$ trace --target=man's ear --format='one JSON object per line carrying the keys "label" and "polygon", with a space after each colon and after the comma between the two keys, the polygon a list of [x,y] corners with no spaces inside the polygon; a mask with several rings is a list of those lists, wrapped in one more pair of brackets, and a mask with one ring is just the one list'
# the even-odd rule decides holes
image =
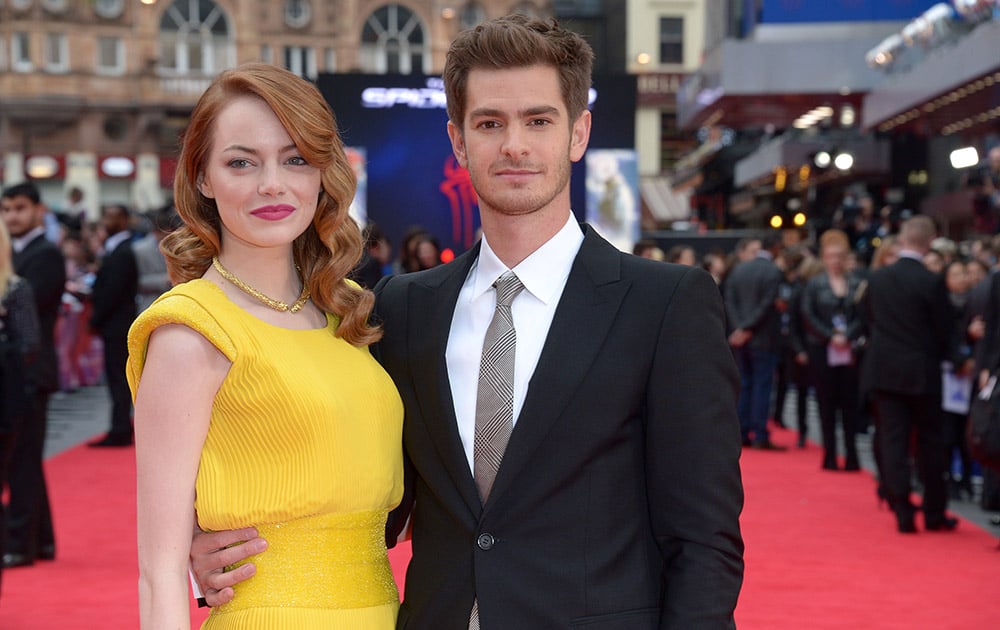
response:
{"label": "man's ear", "polygon": [[447,124],[447,130],[452,146],[454,155],[460,166],[464,168],[468,168],[468,163],[466,149],[464,141],[464,137],[461,127],[450,121]]}
{"label": "man's ear", "polygon": [[590,110],[584,110],[573,124],[571,130],[571,136],[570,155],[571,161],[576,162],[582,158],[588,146],[591,127],[592,116]]}

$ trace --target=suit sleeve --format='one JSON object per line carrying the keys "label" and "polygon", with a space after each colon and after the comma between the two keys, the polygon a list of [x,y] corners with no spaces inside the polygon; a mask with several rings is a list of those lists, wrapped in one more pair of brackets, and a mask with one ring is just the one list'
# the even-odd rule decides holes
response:
{"label": "suit sleeve", "polygon": [[66,282],[65,262],[59,250],[53,246],[48,248],[36,258],[37,262],[32,264],[20,273],[31,285],[34,296],[37,314],[54,313],[59,309]]}
{"label": "suit sleeve", "polygon": [[984,314],[985,334],[981,342],[981,350],[979,370],[985,369],[994,370],[1000,363],[1000,273],[996,273],[991,276],[989,292]]}
{"label": "suit sleeve", "polygon": [[713,280],[698,269],[685,273],[667,307],[658,336],[647,397],[646,471],[651,523],[664,565],[665,586],[660,629],[712,628],[719,629],[735,628],[733,614],[742,582],[744,549],[739,524],[743,495],[739,463],[741,449],[736,407],[738,377],[733,359],[725,339],[723,306]]}
{"label": "suit sleeve", "polygon": [[[390,512],[387,519],[385,535],[387,548],[393,548],[407,524],[413,505],[413,492],[415,471],[404,447],[403,451],[404,491],[400,504]],[[372,323],[384,326],[385,312],[391,309],[391,291],[386,292],[386,288],[392,279],[392,276],[385,276],[378,282],[373,290],[376,297],[375,307],[372,313]],[[372,353],[376,360],[384,366],[385,359],[383,342],[392,343],[383,336],[382,340],[371,346]],[[389,317],[397,321],[405,321],[400,318]]]}
{"label": "suit sleeve", "polygon": [[761,280],[760,293],[748,311],[741,320],[736,322],[738,328],[753,331],[760,327],[772,310],[777,299],[782,278],[781,272],[776,267],[767,270],[767,275]]}

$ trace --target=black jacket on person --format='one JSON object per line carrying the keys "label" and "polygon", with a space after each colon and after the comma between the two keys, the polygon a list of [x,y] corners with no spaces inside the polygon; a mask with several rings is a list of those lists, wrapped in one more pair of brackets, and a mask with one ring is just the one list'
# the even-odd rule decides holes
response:
{"label": "black jacket on person", "polygon": [[66,270],[64,257],[56,245],[46,239],[44,235],[39,235],[31,241],[19,252],[14,253],[13,261],[16,274],[26,280],[33,291],[36,311],[40,325],[41,339],[37,358],[28,370],[27,377],[28,382],[42,392],[53,392],[59,389],[59,369],[54,337],[54,329],[61,305],[66,281]]}
{"label": "black jacket on person", "polygon": [[92,294],[93,310],[90,320],[90,326],[104,338],[127,339],[128,331],[137,314],[136,297],[138,290],[138,270],[135,256],[130,242],[127,238],[104,256],[96,276]]}

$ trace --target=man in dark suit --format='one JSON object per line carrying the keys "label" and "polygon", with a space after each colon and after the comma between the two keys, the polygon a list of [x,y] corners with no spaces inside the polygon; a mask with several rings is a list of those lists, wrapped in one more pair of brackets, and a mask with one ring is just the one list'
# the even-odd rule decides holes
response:
{"label": "man in dark suit", "polygon": [[870,341],[866,354],[866,379],[874,392],[879,414],[879,447],[881,451],[882,487],[896,515],[898,530],[903,533],[916,533],[914,517],[916,509],[911,500],[909,450],[912,434],[916,433],[917,455],[924,487],[923,508],[925,528],[929,530],[953,530],[958,522],[946,514],[947,497],[945,479],[944,419],[941,413],[941,361],[952,357],[952,324],[944,279],[925,268],[922,259],[935,235],[935,227],[930,218],[919,214],[903,223],[899,237],[901,248],[898,261],[871,274],[865,297],[864,311],[869,319]]}
{"label": "man in dark suit", "polygon": [[110,430],[104,437],[88,444],[93,447],[118,447],[131,445],[133,440],[131,397],[125,374],[128,330],[137,314],[138,271],[136,259],[131,245],[130,218],[128,209],[123,204],[107,205],[102,210],[101,223],[107,235],[104,245],[104,252],[95,280],[92,294],[93,310],[90,321],[91,328],[101,336],[104,348],[104,370],[112,405]]}
{"label": "man in dark suit", "polygon": [[[725,340],[723,306],[714,281],[703,270],[645,260],[620,252],[572,216],[569,191],[570,164],[584,156],[592,118],[586,108],[592,53],[582,38],[553,24],[510,15],[465,32],[451,45],[444,77],[449,106],[448,130],[457,160],[469,170],[478,195],[484,236],[478,245],[449,265],[383,280],[377,288],[377,311],[386,331],[375,352],[397,385],[407,410],[404,431],[408,491],[387,527],[390,544],[410,516],[414,549],[397,627],[413,630],[588,627],[593,629],[730,628],[743,574],[742,543],[738,522],[742,499],[735,400],[738,376]],[[494,323],[513,292],[507,316],[514,356],[504,373],[506,402],[485,399],[493,393]],[[197,552],[194,565],[213,604],[232,596],[233,575],[212,572]],[[481,420],[507,414],[509,442],[499,445]],[[246,553],[236,547],[216,554],[218,563]],[[223,547],[225,537],[195,543],[202,550]],[[505,289],[512,273],[523,289]],[[482,454],[495,447],[499,463]]]}
{"label": "man in dark suit", "polygon": [[6,188],[0,196],[0,212],[12,236],[15,272],[26,280],[32,288],[41,331],[41,342],[37,358],[29,368],[26,381],[31,392],[33,405],[31,415],[16,438],[9,479],[10,497],[8,516],[8,536],[3,562],[5,567],[30,565],[37,559],[52,560],[56,554],[52,520],[42,463],[49,396],[59,388],[58,363],[54,337],[54,329],[66,280],[65,262],[60,250],[45,238],[45,218],[47,210],[41,201],[38,189],[32,183],[23,183]]}
{"label": "man in dark suit", "polygon": [[761,241],[761,246],[754,256],[736,266],[726,278],[724,290],[726,308],[732,330],[729,340],[739,368],[741,379],[738,412],[744,445],[766,450],[785,450],[770,440],[767,424],[781,340],[780,315],[777,308],[778,292],[784,277],[773,260],[781,244],[779,233],[770,233]]}

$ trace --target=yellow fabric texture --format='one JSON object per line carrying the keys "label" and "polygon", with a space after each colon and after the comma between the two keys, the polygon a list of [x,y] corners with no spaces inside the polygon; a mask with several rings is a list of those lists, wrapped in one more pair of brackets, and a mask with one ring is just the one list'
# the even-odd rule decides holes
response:
{"label": "yellow fabric texture", "polygon": [[258,567],[256,576],[236,587],[234,601],[213,611],[202,627],[214,630],[234,628],[387,630],[394,627],[399,598],[386,555],[384,529],[386,514],[402,499],[402,403],[391,380],[366,349],[355,347],[334,335],[337,319],[329,315],[326,329],[290,330],[265,323],[233,304],[217,285],[200,278],[173,288],[139,316],[130,330],[127,375],[134,396],[141,375],[150,334],[160,325],[183,324],[199,332],[233,363],[215,399],[197,477],[195,506],[200,527],[208,531],[256,526],[269,543],[268,550],[251,559]]}

